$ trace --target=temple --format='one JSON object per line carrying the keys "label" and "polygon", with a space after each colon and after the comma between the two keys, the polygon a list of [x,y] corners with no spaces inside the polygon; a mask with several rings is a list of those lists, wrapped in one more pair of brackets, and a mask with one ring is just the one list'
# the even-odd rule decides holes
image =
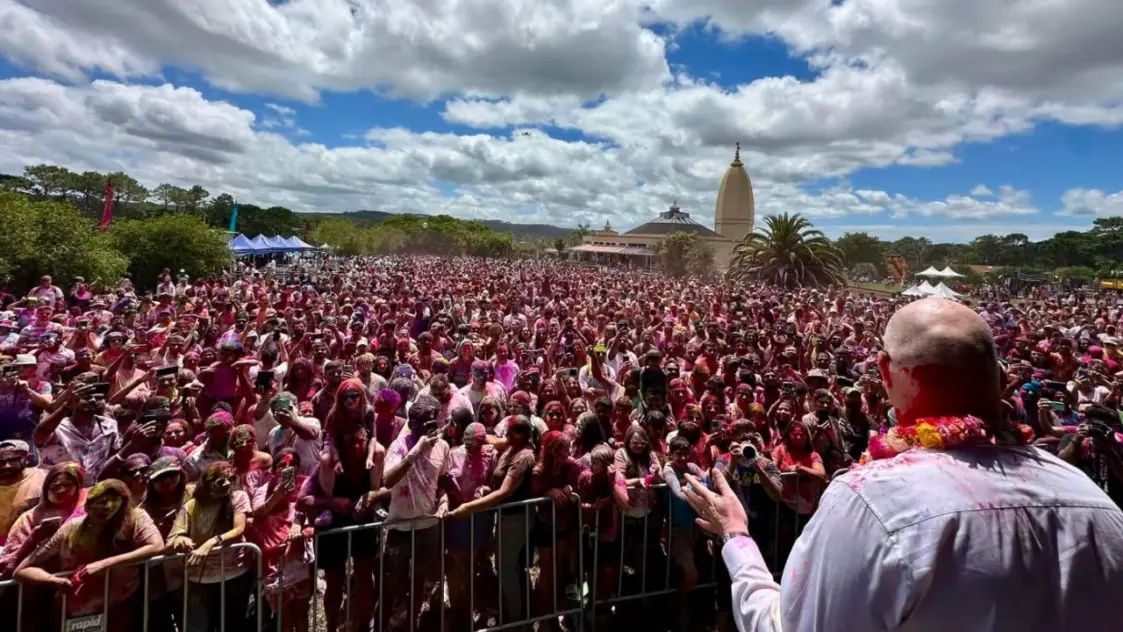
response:
{"label": "temple", "polygon": [[604,228],[587,234],[581,244],[569,251],[580,260],[641,266],[649,265],[660,241],[673,232],[693,232],[713,246],[715,264],[720,270],[728,267],[734,247],[753,230],[755,206],[751,183],[740,157],[740,148],[738,143],[732,162],[722,178],[717,194],[715,209],[715,224],[713,229],[699,223],[673,201],[669,208],[650,221],[623,233],[616,232],[606,220]]}

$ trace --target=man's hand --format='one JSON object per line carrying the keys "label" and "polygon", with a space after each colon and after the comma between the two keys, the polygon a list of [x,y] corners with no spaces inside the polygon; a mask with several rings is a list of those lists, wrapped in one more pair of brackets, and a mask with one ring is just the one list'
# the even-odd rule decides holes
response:
{"label": "man's hand", "polygon": [[730,487],[724,475],[719,472],[713,472],[713,477],[718,494],[708,490],[698,478],[690,474],[685,475],[689,486],[683,491],[688,502],[698,515],[696,522],[700,527],[714,534],[719,535],[748,532],[748,520],[742,505]]}

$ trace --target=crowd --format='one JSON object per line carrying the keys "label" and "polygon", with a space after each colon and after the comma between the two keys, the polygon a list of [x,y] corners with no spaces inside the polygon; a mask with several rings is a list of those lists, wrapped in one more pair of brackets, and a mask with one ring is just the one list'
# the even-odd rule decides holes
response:
{"label": "crowd", "polygon": [[[652,273],[546,262],[406,257],[318,259],[275,268],[243,267],[212,279],[191,279],[165,271],[151,293],[139,292],[128,278],[114,284],[75,279],[65,292],[48,277],[20,299],[9,295],[0,309],[0,578],[16,579],[23,590],[0,589],[0,604],[21,598],[25,629],[48,629],[60,619],[107,612],[109,630],[135,630],[143,611],[152,630],[209,631],[246,625],[255,613],[303,631],[318,593],[328,629],[366,630],[376,616],[387,630],[435,629],[439,619],[455,630],[540,617],[544,626],[557,627],[555,603],[582,599],[582,584],[608,600],[628,578],[672,570],[682,612],[688,612],[691,588],[713,569],[719,613],[729,612],[728,577],[687,501],[687,476],[712,483],[719,475],[738,496],[772,569],[778,569],[832,477],[866,462],[897,422],[875,362],[887,321],[906,302],[833,288],[792,290],[679,280]],[[989,326],[1002,361],[1004,413],[1023,438],[1077,466],[1117,503],[1123,500],[1123,436],[1118,411],[1123,360],[1116,331],[1123,314],[1115,299],[1057,296],[1016,302],[981,300],[971,306]],[[160,554],[171,555],[150,578],[135,563]],[[261,550],[260,576],[249,551],[241,541]]]}

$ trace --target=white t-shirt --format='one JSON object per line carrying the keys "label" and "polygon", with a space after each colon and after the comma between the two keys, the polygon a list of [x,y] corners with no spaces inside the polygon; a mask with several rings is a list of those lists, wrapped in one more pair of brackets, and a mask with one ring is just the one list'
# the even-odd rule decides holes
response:
{"label": "white t-shirt", "polygon": [[[319,455],[322,449],[323,441],[321,424],[315,417],[299,417],[300,421],[315,428],[315,437],[311,439],[303,439],[290,429],[276,425],[269,433],[266,447],[271,454],[275,454],[281,449],[287,447],[295,448],[300,460],[299,474],[312,475],[315,471],[319,461]],[[272,419],[271,411],[266,415]]]}
{"label": "white t-shirt", "polygon": [[[437,439],[428,449],[427,453],[416,459],[402,478],[391,490],[388,520],[399,521],[435,516],[438,506],[438,482],[440,477],[448,472],[450,465],[450,447],[443,439]],[[392,442],[387,453],[385,468],[389,469],[404,460],[410,449],[406,442],[411,433],[406,429]],[[423,529],[437,524],[437,519],[433,517],[428,519],[415,521],[416,528]],[[388,528],[399,530],[407,530],[411,529],[409,521]]]}

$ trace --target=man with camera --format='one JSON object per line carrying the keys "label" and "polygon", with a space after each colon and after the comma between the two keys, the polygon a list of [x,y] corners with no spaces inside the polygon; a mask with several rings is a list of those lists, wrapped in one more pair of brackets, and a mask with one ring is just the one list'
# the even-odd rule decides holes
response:
{"label": "man with camera", "polygon": [[37,377],[37,361],[31,354],[20,354],[12,361],[0,367],[0,440],[15,439],[31,442],[33,433],[39,421],[42,412],[52,404],[52,388],[50,383]]}
{"label": "man with camera", "polygon": [[1098,404],[1091,404],[1083,410],[1084,421],[1078,425],[1075,433],[1068,434],[1061,439],[1058,456],[1081,470],[1117,504],[1123,507],[1123,443],[1119,441],[1120,422],[1118,413],[1114,410]]}

